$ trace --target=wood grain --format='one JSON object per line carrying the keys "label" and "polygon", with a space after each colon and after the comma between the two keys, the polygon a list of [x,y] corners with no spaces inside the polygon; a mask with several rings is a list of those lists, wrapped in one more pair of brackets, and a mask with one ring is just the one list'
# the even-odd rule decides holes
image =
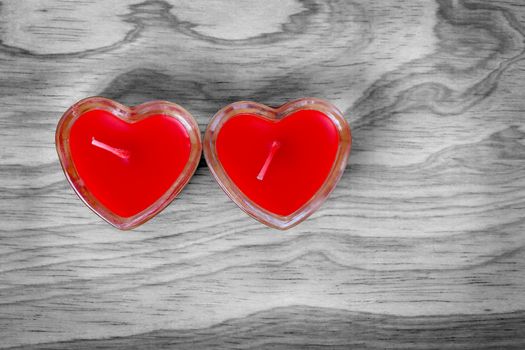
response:
{"label": "wood grain", "polygon": [[[520,0],[482,1],[279,0],[230,2],[222,0],[148,1],[57,0],[24,2],[11,0],[0,5],[0,199],[0,347],[49,348],[455,348],[525,348],[525,98],[525,7]],[[203,162],[179,198],[153,220],[131,232],[116,231],[81,204],[65,180],[54,149],[54,129],[62,113],[78,99],[99,94],[131,105],[154,99],[166,99],[183,105],[197,118],[202,132],[214,112],[228,103],[246,98],[273,106],[306,95],[332,100],[345,114],[353,129],[354,145],[348,168],[329,201],[307,221],[287,232],[272,231],[245,215],[221,191]]]}

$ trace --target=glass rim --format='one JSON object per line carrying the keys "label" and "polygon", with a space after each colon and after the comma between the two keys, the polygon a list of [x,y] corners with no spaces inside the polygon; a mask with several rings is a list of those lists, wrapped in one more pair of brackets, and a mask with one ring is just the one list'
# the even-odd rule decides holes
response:
{"label": "glass rim", "polygon": [[[200,161],[202,149],[201,137],[199,127],[192,115],[182,107],[172,102],[157,100],[129,107],[107,98],[96,96],[80,100],[70,107],[62,116],[57,126],[55,136],[55,144],[62,169],[69,183],[79,198],[95,213],[111,225],[122,230],[129,230],[141,225],[156,215],[171,203],[187,184],[193,175]],[[72,126],[79,117],[87,112],[94,110],[103,110],[109,112],[127,123],[136,123],[152,115],[162,114],[175,119],[183,125],[190,137],[190,151],[189,160],[178,177],[166,192],[153,203],[140,212],[128,217],[121,216],[113,212],[103,205],[88,189],[79,175],[71,156],[69,138]]]}
{"label": "glass rim", "polygon": [[[339,181],[346,167],[351,149],[352,139],[350,127],[343,115],[334,105],[327,101],[311,97],[306,97],[288,102],[278,107],[274,108],[259,103],[248,101],[238,101],[224,107],[215,114],[208,125],[203,138],[203,150],[205,159],[212,174],[224,192],[245,212],[257,220],[270,227],[282,230],[288,229],[298,224],[314,213],[326,200]],[[339,137],[339,144],[333,164],[329,173],[324,182],[318,190],[309,200],[293,213],[283,216],[269,211],[254,202],[238,188],[228,175],[219,160],[216,148],[216,140],[222,126],[230,119],[237,115],[246,113],[255,115],[265,119],[279,121],[300,110],[316,110],[329,117],[335,126]]]}

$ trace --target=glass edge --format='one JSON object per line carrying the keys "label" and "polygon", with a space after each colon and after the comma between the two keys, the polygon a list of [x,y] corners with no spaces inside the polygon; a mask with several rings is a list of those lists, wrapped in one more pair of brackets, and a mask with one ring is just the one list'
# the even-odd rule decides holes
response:
{"label": "glass edge", "polygon": [[[107,98],[96,96],[81,100],[70,107],[62,116],[57,125],[55,136],[55,144],[61,166],[66,178],[77,195],[91,210],[108,223],[121,230],[130,230],[143,224],[165,209],[176,197],[190,180],[197,168],[201,157],[202,149],[200,130],[197,123],[190,113],[180,106],[174,103],[166,101],[152,101],[132,107],[128,107]],[[175,118],[185,127],[189,135],[191,148],[188,162],[177,179],[163,195],[149,206],[137,214],[127,217],[118,216],[99,202],[84,185],[78,174],[70,155],[69,140],[69,134],[74,123],[82,114],[94,109],[105,110],[130,123],[138,122],[154,114],[163,114]]]}
{"label": "glass edge", "polygon": [[[339,109],[329,102],[321,99],[310,97],[306,97],[288,102],[276,108],[269,107],[255,102],[245,101],[234,102],[218,111],[212,118],[204,134],[203,148],[205,159],[212,174],[225,193],[246,213],[262,223],[273,228],[284,230],[294,227],[310,216],[324,203],[336,186],[343,174],[347,164],[351,150],[352,139],[350,126]],[[329,117],[336,127],[340,140],[338,149],[331,170],[325,181],[311,199],[293,213],[285,216],[272,213],[256,204],[247,197],[233,182],[229,177],[218,159],[215,146],[217,136],[223,124],[236,115],[243,113],[250,113],[274,120],[279,120],[300,110],[305,109],[318,110]]]}

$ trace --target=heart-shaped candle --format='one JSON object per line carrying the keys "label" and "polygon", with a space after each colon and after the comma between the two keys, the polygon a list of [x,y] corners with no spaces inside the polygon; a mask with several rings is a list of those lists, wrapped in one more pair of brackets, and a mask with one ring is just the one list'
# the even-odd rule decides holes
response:
{"label": "heart-shaped candle", "polygon": [[56,134],[56,145],[59,158],[65,174],[72,187],[87,206],[108,222],[120,229],[131,229],[147,221],[168,205],[185,186],[197,167],[202,149],[198,125],[188,112],[176,104],[164,101],[153,101],[133,107],[127,107],[111,100],[100,97],[91,97],[78,102],[67,110],[58,124]]}
{"label": "heart-shaped candle", "polygon": [[204,139],[204,152],[208,165],[219,184],[235,203],[250,215],[268,226],[280,229],[286,229],[295,225],[307,218],[324,202],[339,180],[345,168],[351,147],[351,132],[348,124],[336,107],[326,101],[313,98],[303,98],[286,104],[276,109],[257,103],[242,101],[231,104],[220,110],[213,118],[206,131]]}

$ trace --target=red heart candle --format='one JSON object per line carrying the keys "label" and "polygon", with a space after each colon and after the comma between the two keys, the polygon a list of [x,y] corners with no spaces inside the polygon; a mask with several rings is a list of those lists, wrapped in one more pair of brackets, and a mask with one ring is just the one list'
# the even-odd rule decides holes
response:
{"label": "red heart candle", "polygon": [[200,131],[197,124],[190,114],[181,107],[173,103],[162,101],[153,101],[133,107],[127,107],[108,99],[100,97],[92,97],[80,101],[68,109],[62,117],[57,127],[56,136],[56,147],[65,175],[73,188],[86,205],[111,224],[120,229],[130,229],[143,223],[158,213],[170,203],[189,181],[199,162],[201,151]]}
{"label": "red heart candle", "polygon": [[241,101],[228,105],[217,113],[209,124],[204,137],[204,152],[208,165],[219,184],[235,203],[250,215],[269,226],[280,229],[286,229],[295,225],[307,218],[324,202],[339,180],[345,168],[351,147],[351,132],[348,124],[336,107],[326,101],[312,98],[303,98],[286,104],[275,109],[257,103]]}

